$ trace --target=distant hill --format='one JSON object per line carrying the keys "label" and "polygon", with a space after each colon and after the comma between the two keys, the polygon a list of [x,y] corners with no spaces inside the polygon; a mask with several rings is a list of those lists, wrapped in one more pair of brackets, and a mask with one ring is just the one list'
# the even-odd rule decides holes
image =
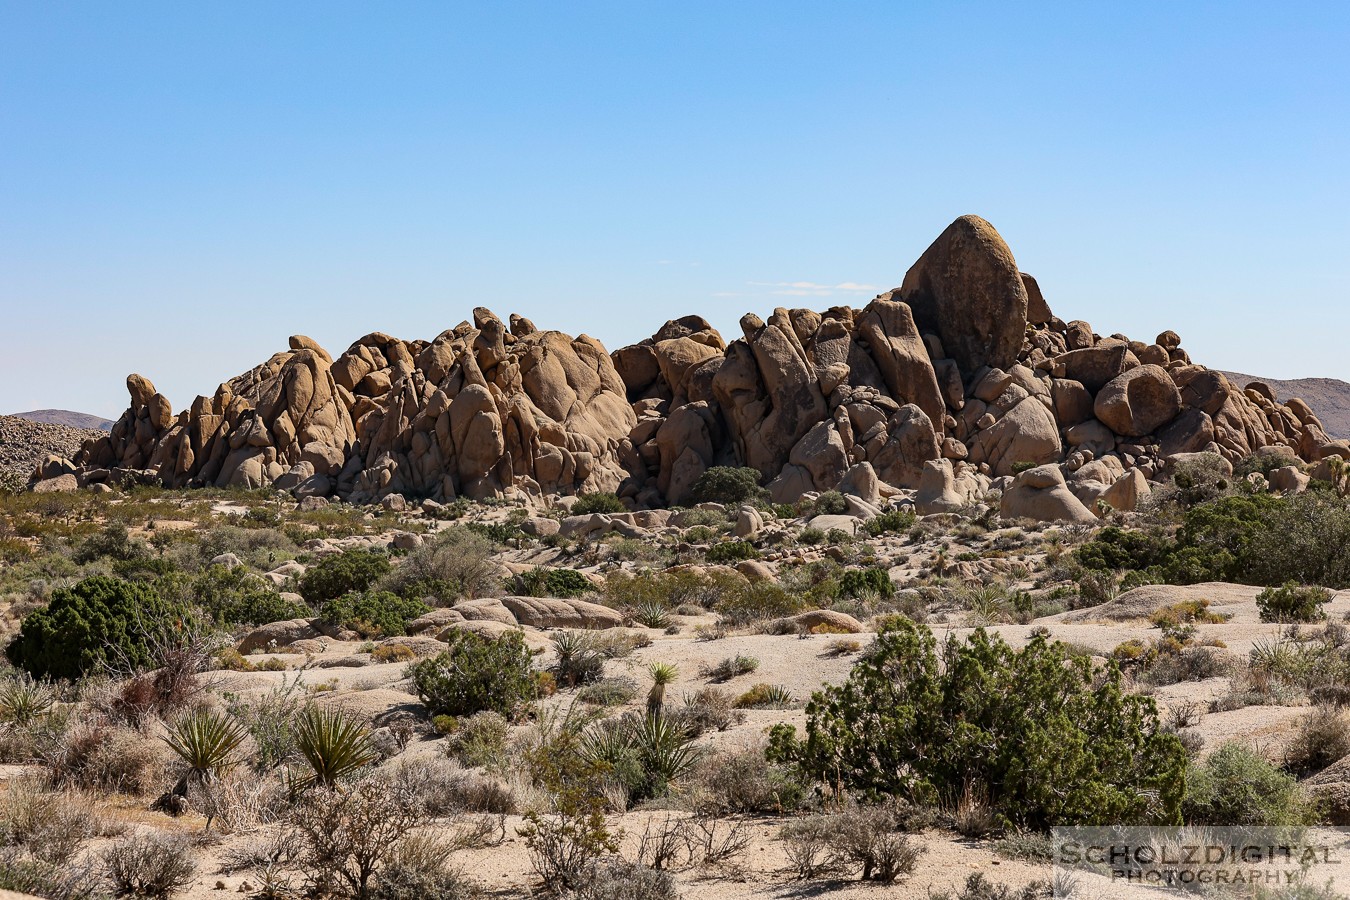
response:
{"label": "distant hill", "polygon": [[[67,458],[74,455],[85,441],[104,435],[102,430],[83,429],[63,424],[36,421],[24,417],[0,415],[0,488],[15,490],[26,484],[40,460],[50,453]],[[104,421],[93,417],[85,417],[93,421]]]}
{"label": "distant hill", "polygon": [[1321,420],[1329,436],[1333,438],[1350,438],[1350,383],[1336,379],[1322,378],[1310,378],[1287,380],[1272,379],[1231,372],[1223,372],[1241,388],[1253,381],[1260,381],[1269,385],[1281,401],[1296,397],[1306,402]]}
{"label": "distant hill", "polygon": [[15,417],[37,422],[62,425],[74,428],[89,430],[110,431],[115,422],[96,416],[67,410],[53,409],[44,409],[11,414]]}

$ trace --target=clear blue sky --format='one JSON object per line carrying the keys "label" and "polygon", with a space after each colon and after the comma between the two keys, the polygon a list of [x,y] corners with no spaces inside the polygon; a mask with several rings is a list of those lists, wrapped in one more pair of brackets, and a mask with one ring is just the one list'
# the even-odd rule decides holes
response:
{"label": "clear blue sky", "polygon": [[0,411],[59,406],[114,417],[126,406],[125,373],[146,374],[180,407],[307,332],[335,353],[369,330],[429,339],[482,305],[617,346],[646,337],[670,316],[701,312],[733,338],[742,311],[861,302],[899,283],[909,265],[954,216],[977,212],[995,223],[1059,315],[1145,339],[1173,327],[1199,362],[1276,377],[1350,377],[1345,348],[1350,327],[1350,3],[576,3],[0,2]]}

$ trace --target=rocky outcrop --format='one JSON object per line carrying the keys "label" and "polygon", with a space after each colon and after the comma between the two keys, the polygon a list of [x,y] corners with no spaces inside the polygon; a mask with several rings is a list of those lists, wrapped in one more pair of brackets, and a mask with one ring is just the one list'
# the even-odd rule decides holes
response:
{"label": "rocky outcrop", "polygon": [[[1050,476],[1017,479],[1004,505],[1061,510],[1069,518],[1134,507],[1175,454],[1217,453],[1229,462],[1272,447],[1310,464],[1330,456],[1350,457],[1350,444],[1331,440],[1313,410],[1296,398],[1280,404],[1272,388],[1258,381],[1239,387],[1222,374],[1193,363],[1176,332],[1163,331],[1151,343],[1097,334],[1089,322],[1056,318],[1036,278],[1019,271],[1010,249],[988,221],[966,215],[952,223],[909,269],[902,284],[861,308],[776,309],[766,318],[747,313],[731,343],[698,315],[669,321],[644,341],[609,353],[595,340],[544,330],[515,315],[506,324],[486,309],[430,341],[404,341],[382,333],[368,334],[335,358],[308,337],[292,336],[288,349],[177,413],[146,378],[129,377],[130,406],[108,434],[85,443],[75,460],[47,460],[33,476],[48,489],[68,489],[125,480],[156,481],[173,486],[275,486],[311,503],[325,497],[380,503],[397,513],[407,501],[504,496],[542,500],[587,491],[614,491],[633,509],[688,503],[698,477],[713,465],[750,466],[776,502],[794,502],[807,492],[845,490],[867,511],[904,490],[918,490],[925,510],[956,509],[982,498],[993,480],[1058,464],[1063,484],[1032,485]],[[640,527],[603,516],[559,525],[564,536],[586,536]],[[1283,489],[1299,489],[1293,474],[1281,477]]]}
{"label": "rocky outcrop", "polygon": [[357,502],[373,502],[392,494],[448,501],[462,494],[475,498],[514,493],[530,495],[614,490],[625,476],[626,438],[636,422],[624,385],[603,347],[593,339],[537,330],[524,319],[514,319],[510,330],[488,310],[478,309],[473,324],[463,323],[430,341],[405,342],[378,332],[363,337],[335,360],[308,337],[291,337],[291,349],[221,386],[212,398],[200,397],[178,417],[149,381],[137,375],[127,380],[132,404],[107,437],[87,444],[76,461],[87,470],[145,467],[170,486],[279,486],[304,496],[336,495]]}

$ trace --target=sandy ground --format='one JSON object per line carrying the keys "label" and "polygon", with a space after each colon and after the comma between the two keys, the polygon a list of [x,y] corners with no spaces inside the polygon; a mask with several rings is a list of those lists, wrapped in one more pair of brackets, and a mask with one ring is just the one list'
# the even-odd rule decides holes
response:
{"label": "sandy ground", "polygon": [[[607,665],[606,675],[629,675],[642,689],[631,707],[640,708],[650,662],[674,663],[680,675],[666,693],[671,703],[711,683],[699,671],[735,654],[757,657],[759,669],[718,686],[736,696],[760,682],[786,686],[797,701],[791,709],[748,710],[745,724],[700,739],[706,747],[725,748],[759,745],[767,728],[781,721],[804,725],[803,701],[825,684],[843,682],[857,655],[834,656],[828,649],[839,635],[789,636],[737,635],[709,641],[695,638],[696,618],[680,618],[678,634],[643,628],[653,643]],[[286,672],[213,673],[215,691],[247,696],[264,693],[298,677],[323,703],[338,703],[367,719],[400,707],[420,714],[402,663],[328,667],[335,661],[363,658],[358,645],[332,642],[318,655],[276,654],[293,668]],[[798,897],[871,893],[875,888],[845,881],[794,881],[777,835],[782,819],[745,819],[750,840],[746,852],[731,863],[677,873],[683,896],[696,900]],[[965,840],[946,832],[930,831],[913,838],[924,851],[915,873],[887,891],[887,897],[924,898],[934,891],[959,887],[972,872],[983,871],[992,880],[1017,885],[1051,876],[1048,867],[998,858],[991,842]],[[1253,706],[1222,713],[1203,713],[1196,728],[1208,753],[1231,739],[1248,743],[1278,761],[1291,730],[1309,707]],[[1023,625],[1000,625],[990,628],[1015,646],[1024,644],[1035,627],[1046,627],[1054,638],[1088,646],[1104,655],[1124,640],[1157,638],[1160,632],[1143,619],[1121,620],[1060,615]],[[497,847],[457,853],[455,863],[496,897],[530,896],[532,879],[524,841],[514,833],[519,818],[507,818],[505,839]],[[1254,644],[1279,638],[1281,627],[1258,622],[1252,588],[1236,601],[1230,593],[1211,609],[1230,616],[1226,623],[1197,626],[1199,639],[1222,641],[1235,659],[1245,658]],[[201,845],[201,878],[187,898],[202,900],[243,892],[248,874],[221,875],[219,864],[225,851],[259,840],[259,833],[217,836]],[[198,834],[204,822],[191,816],[176,820],[147,811],[145,799],[117,798],[108,802],[110,812],[128,823]],[[1230,690],[1227,677],[1160,687],[1152,691],[1162,709],[1193,702],[1201,709]],[[625,849],[631,855],[648,816],[667,813],[630,812],[611,821],[625,832]],[[413,744],[395,761],[439,754],[439,741],[428,740]],[[1330,620],[1341,621],[1350,610],[1350,592],[1341,592],[1327,608]],[[971,628],[939,625],[934,628],[939,639],[949,633],[964,637]],[[0,782],[22,776],[24,767],[0,766]],[[550,702],[568,704],[573,697],[564,691]],[[541,667],[551,662],[549,650],[538,655]],[[872,636],[864,633],[855,637],[864,645]],[[533,643],[545,646],[546,634]],[[298,676],[294,667],[307,666]]]}

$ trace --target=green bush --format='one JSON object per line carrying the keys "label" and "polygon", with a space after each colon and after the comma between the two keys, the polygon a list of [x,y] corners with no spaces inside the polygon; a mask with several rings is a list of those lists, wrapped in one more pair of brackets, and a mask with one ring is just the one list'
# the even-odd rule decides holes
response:
{"label": "green bush", "polygon": [[270,585],[251,575],[242,567],[230,568],[216,564],[193,580],[191,587],[196,604],[220,625],[259,625],[313,615],[308,607],[284,599]]}
{"label": "green bush", "polygon": [[847,569],[841,576],[839,582],[839,597],[857,599],[871,595],[886,599],[890,599],[896,590],[887,570],[875,566],[864,569]]}
{"label": "green bush", "polygon": [[758,558],[760,554],[753,544],[746,541],[738,540],[722,542],[715,544],[706,552],[706,560],[711,563],[725,563]]}
{"label": "green bush", "polygon": [[1324,588],[1313,586],[1301,586],[1292,580],[1277,588],[1271,587],[1262,591],[1256,599],[1261,621],[1278,623],[1309,622],[1321,621],[1326,616],[1321,606],[1331,600],[1332,593]]}
{"label": "green bush", "polygon": [[321,615],[325,620],[357,632],[365,637],[406,635],[408,622],[431,611],[430,607],[419,600],[404,598],[390,592],[376,591],[366,591],[361,593],[350,593],[326,603],[321,607]]}
{"label": "green bush", "polygon": [[572,515],[584,515],[598,513],[622,513],[628,511],[622,502],[614,493],[595,492],[579,494],[570,511]]}
{"label": "green bush", "polygon": [[810,514],[814,516],[821,515],[842,515],[847,513],[848,507],[846,499],[841,492],[834,490],[822,492],[811,505]]}
{"label": "green bush", "polygon": [[380,579],[377,587],[404,597],[418,599],[432,597],[447,605],[462,597],[473,598],[483,596],[499,583],[497,566],[493,558],[495,549],[492,538],[469,526],[455,526],[443,531],[435,538],[407,554],[392,572]]}
{"label": "green bush", "polygon": [[576,570],[563,568],[555,569],[537,567],[506,579],[508,589],[526,596],[570,598],[578,597],[592,590],[592,585],[584,575]]}
{"label": "green bush", "polygon": [[9,662],[39,678],[77,678],[103,666],[146,668],[153,662],[147,640],[157,629],[181,629],[191,617],[186,606],[164,600],[148,586],[105,576],[92,576],[70,587],[54,591],[48,606],[29,613],[22,621],[20,633],[5,649]]}
{"label": "green bush", "polygon": [[1319,584],[1338,589],[1350,587],[1350,556],[1342,551],[1350,542],[1350,501],[1323,491],[1281,498],[1266,494],[1232,494],[1187,509],[1174,539],[1159,531],[1129,532],[1109,527],[1075,553],[1080,564],[1089,569],[1142,571],[1151,581],[1178,584],[1223,581],[1275,587],[1291,580],[1305,584]]}
{"label": "green bush", "polygon": [[864,522],[863,529],[868,535],[873,537],[888,533],[901,533],[906,532],[915,524],[916,516],[912,509],[886,511]]}
{"label": "green bush", "polygon": [[768,498],[768,491],[759,486],[760,472],[754,468],[716,466],[708,469],[697,478],[691,488],[691,496],[694,502],[713,502],[729,505]]}
{"label": "green bush", "polygon": [[1316,818],[1316,811],[1293,776],[1281,771],[1252,749],[1240,743],[1229,743],[1219,748],[1200,765],[1192,765],[1187,776],[1188,789],[1183,808],[1184,819],[1189,824],[1220,826],[1282,826],[1312,824]]}
{"label": "green bush", "polygon": [[307,602],[316,607],[350,593],[365,591],[390,572],[391,564],[387,554],[368,550],[351,550],[341,554],[327,557],[307,570],[300,580],[300,592]]}
{"label": "green bush", "polygon": [[1003,640],[980,629],[963,642],[950,637],[939,651],[930,630],[901,618],[887,622],[842,686],[828,686],[807,705],[807,739],[799,741],[792,726],[779,725],[772,731],[770,760],[796,763],[806,776],[868,796],[905,795],[918,802],[954,805],[965,790],[985,789],[996,812],[1011,824],[1038,827],[1056,824],[1177,823],[1184,786],[1185,752],[1179,740],[1161,730],[1152,699],[1123,693],[1117,668],[1094,675],[1089,659],[1071,656],[1066,646],[1035,635],[1022,650],[1013,650]]}
{"label": "green bush", "polygon": [[448,650],[410,666],[408,672],[413,681],[419,697],[432,715],[466,716],[487,710],[495,711],[510,719],[535,697],[535,681],[530,670],[531,655],[520,632],[510,630],[495,640],[462,630],[452,632]]}

